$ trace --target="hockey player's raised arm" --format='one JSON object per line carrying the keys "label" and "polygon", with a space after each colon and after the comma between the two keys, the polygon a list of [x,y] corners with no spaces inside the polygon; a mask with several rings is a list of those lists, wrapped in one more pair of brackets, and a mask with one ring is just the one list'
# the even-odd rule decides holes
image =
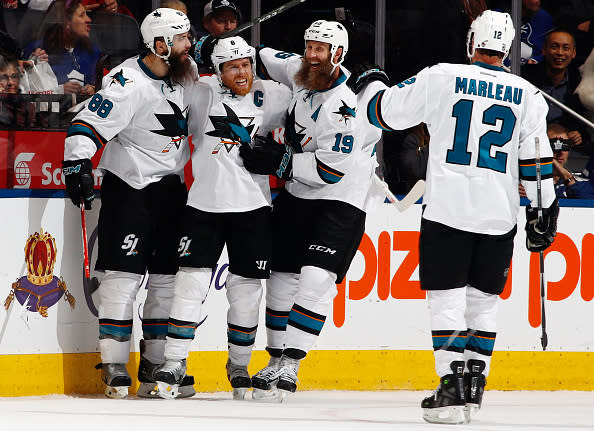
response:
{"label": "hockey player's raised arm", "polygon": [[520,132],[519,159],[519,171],[520,181],[533,208],[537,206],[536,171],[536,150],[535,139],[539,138],[541,173],[542,183],[541,187],[542,193],[542,208],[549,208],[555,199],[555,194],[552,175],[553,171],[552,166],[553,155],[546,131],[546,118],[548,107],[545,100],[538,89],[530,88],[527,94],[525,105],[524,118]]}
{"label": "hockey player's raised arm", "polygon": [[103,77],[102,89],[89,99],[85,107],[73,120],[68,130],[65,145],[64,160],[89,159],[102,147],[128,125],[141,99],[141,93],[137,87],[134,71],[126,69],[113,70],[111,74]]}
{"label": "hockey player's raised arm", "polygon": [[365,90],[365,94],[373,94],[367,106],[367,114],[369,122],[380,129],[388,131],[405,129],[426,121],[426,110],[429,102],[428,97],[429,68],[423,70],[417,75],[388,88],[384,83],[377,81],[370,83]]}
{"label": "hockey player's raised arm", "polygon": [[271,48],[260,48],[257,54],[257,74],[262,79],[271,79],[286,85],[293,90],[294,80],[294,76],[301,64],[301,56],[296,54],[275,50]]}

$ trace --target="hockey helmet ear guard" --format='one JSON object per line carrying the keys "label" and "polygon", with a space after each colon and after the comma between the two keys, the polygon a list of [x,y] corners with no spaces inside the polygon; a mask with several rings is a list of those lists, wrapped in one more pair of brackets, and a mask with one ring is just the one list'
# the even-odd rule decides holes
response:
{"label": "hockey helmet ear guard", "polygon": [[219,39],[214,46],[211,56],[212,63],[220,82],[222,83],[220,76],[222,67],[223,64],[229,61],[245,58],[249,58],[252,64],[252,72],[255,78],[256,62],[256,49],[248,44],[244,39],[239,36],[235,36],[233,37]]}
{"label": "hockey helmet ear guard", "polygon": [[[348,33],[345,27],[338,22],[334,21],[319,20],[314,22],[305,30],[304,38],[306,45],[308,40],[328,43],[330,46],[330,61],[334,68],[338,67],[344,60],[348,51],[349,46]],[[342,55],[335,64],[334,62],[334,57],[339,48],[342,48]]]}
{"label": "hockey helmet ear guard", "polygon": [[[174,35],[186,33],[190,30],[190,22],[185,14],[176,10],[168,8],[158,8],[146,16],[142,22],[140,30],[142,35],[145,46],[153,53],[167,62],[171,53],[171,48],[173,44]],[[169,50],[166,55],[160,55],[155,52],[155,38],[163,38]]]}
{"label": "hockey helmet ear guard", "polygon": [[515,31],[511,17],[508,13],[500,12],[489,10],[485,10],[472,22],[467,34],[466,44],[468,60],[472,59],[476,49],[485,49],[500,52],[504,54],[504,59],[508,55],[512,42],[515,36]]}

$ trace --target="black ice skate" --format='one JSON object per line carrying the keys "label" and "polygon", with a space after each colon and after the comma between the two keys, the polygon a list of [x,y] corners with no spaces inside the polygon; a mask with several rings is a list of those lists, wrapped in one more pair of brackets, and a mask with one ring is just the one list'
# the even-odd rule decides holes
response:
{"label": "black ice skate", "polygon": [[237,365],[228,360],[226,366],[227,376],[231,385],[233,389],[233,398],[236,400],[244,400],[246,392],[252,386],[251,379],[247,370],[247,366]]}
{"label": "black ice skate", "polygon": [[[155,378],[155,374],[162,364],[156,364],[151,362],[143,356],[145,350],[144,341],[142,338],[140,341],[140,361],[138,371],[138,379],[140,384],[137,393],[137,397],[148,398],[160,398],[158,392],[157,383]],[[190,375],[185,375],[179,387],[179,398],[184,398],[193,396],[196,393],[194,387],[194,377]]]}
{"label": "black ice skate", "polygon": [[275,357],[271,356],[267,367],[264,368],[254,375],[251,380],[253,389],[252,398],[257,401],[280,402],[282,399],[279,392],[276,387],[280,371],[280,357]]}
{"label": "black ice skate", "polygon": [[450,424],[461,424],[467,422],[464,412],[465,407],[464,388],[464,378],[463,374],[464,368],[464,361],[454,361],[449,365],[454,373],[443,376],[440,380],[440,383],[433,396],[425,398],[422,402],[423,416],[424,420],[431,423]]}
{"label": "black ice skate", "polygon": [[158,393],[159,397],[167,399],[173,399],[179,397],[180,393],[179,389],[186,372],[186,359],[181,360],[168,360],[155,371],[154,375],[157,385]]}
{"label": "black ice skate", "polygon": [[465,408],[465,412],[468,422],[472,415],[480,409],[486,381],[485,375],[483,373],[486,366],[485,361],[472,359],[467,361],[467,368],[470,370],[464,374],[464,390],[466,403]]}
{"label": "black ice skate", "polygon": [[298,380],[297,377],[300,361],[299,359],[294,359],[283,355],[280,362],[280,371],[279,380],[276,387],[286,395],[289,393],[295,393],[297,386],[296,384]]}
{"label": "black ice skate", "polygon": [[119,399],[126,398],[128,395],[128,389],[132,382],[126,368],[126,364],[120,363],[101,363],[96,365],[95,369],[101,369],[101,379],[106,384],[105,395],[110,398]]}

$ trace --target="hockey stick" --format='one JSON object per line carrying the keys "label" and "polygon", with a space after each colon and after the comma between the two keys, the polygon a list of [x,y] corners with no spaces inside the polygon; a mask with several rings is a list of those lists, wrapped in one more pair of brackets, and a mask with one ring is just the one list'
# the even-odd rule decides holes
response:
{"label": "hockey stick", "polygon": [[243,24],[228,32],[221,35],[220,38],[226,38],[234,36],[247,29],[252,27],[277,15],[284,12],[289,9],[297,5],[306,1],[307,0],[292,0],[269,12]]}
{"label": "hockey stick", "polygon": [[[541,339],[542,350],[545,351],[548,344],[548,337],[546,331],[545,304],[546,298],[545,290],[544,257],[544,251],[539,252],[540,283],[541,305],[541,328],[542,332]],[[541,171],[540,148],[539,138],[535,137],[535,155],[536,175],[537,197],[537,207],[538,225],[542,227],[543,219],[542,199],[541,180]]]}
{"label": "hockey stick", "polygon": [[89,309],[94,316],[98,317],[98,312],[93,302],[91,295],[98,287],[98,280],[96,277],[90,278],[90,271],[89,254],[87,238],[86,218],[84,204],[84,198],[81,197],[81,223],[82,231],[83,253],[83,268],[84,272],[83,287],[86,302]]}
{"label": "hockey stick", "polygon": [[374,185],[382,190],[388,199],[396,208],[400,213],[406,210],[419,199],[423,196],[425,189],[425,181],[421,179],[417,181],[410,191],[404,197],[402,200],[398,200],[394,194],[392,193],[387,184],[374,173],[372,180]]}

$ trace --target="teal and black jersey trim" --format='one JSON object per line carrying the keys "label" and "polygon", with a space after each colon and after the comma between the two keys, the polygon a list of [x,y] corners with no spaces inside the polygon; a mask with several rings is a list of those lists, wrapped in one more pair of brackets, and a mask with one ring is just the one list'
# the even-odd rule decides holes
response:
{"label": "teal and black jersey trim", "polygon": [[[536,181],[536,159],[523,159],[519,161],[519,173],[520,179],[530,181]],[[541,159],[540,163],[541,165],[541,179],[544,180],[552,177],[553,171],[553,157],[546,157]]]}
{"label": "teal and black jersey trim", "polygon": [[393,131],[394,129],[390,128],[387,124],[383,119],[381,113],[381,103],[385,90],[381,90],[371,99],[368,105],[367,111],[368,121],[375,126],[383,130],[388,131]]}
{"label": "teal and black jersey trim", "polygon": [[142,319],[143,338],[146,340],[153,340],[158,339],[163,340],[166,338],[168,331],[168,319]]}
{"label": "teal and black jersey trim", "polygon": [[177,320],[170,317],[168,321],[168,331],[167,336],[171,338],[180,339],[187,339],[191,340],[194,339],[195,332],[198,325],[198,323],[194,322]]}
{"label": "teal and black jersey trim", "polygon": [[329,184],[334,184],[340,181],[345,174],[330,167],[322,162],[316,157],[316,165],[318,174],[323,181]]}
{"label": "teal and black jersey trim", "polygon": [[86,136],[92,140],[95,144],[98,149],[102,148],[108,141],[100,135],[91,124],[81,120],[74,120],[69,127],[67,131],[67,137],[78,135]]}
{"label": "teal and black jersey trim", "polygon": [[267,307],[266,312],[265,322],[268,329],[279,331],[285,331],[287,326],[289,311],[280,311],[271,309]]}
{"label": "teal and black jersey trim", "polygon": [[491,356],[493,351],[496,337],[496,333],[494,332],[481,331],[479,330],[468,329],[467,335],[468,334],[466,346],[466,349],[486,356]]}
{"label": "teal and black jersey trim", "polygon": [[254,344],[256,336],[257,326],[251,327],[244,327],[228,323],[228,329],[227,334],[229,343],[240,346],[250,346]]}
{"label": "teal and black jersey trim", "polygon": [[288,325],[314,335],[319,335],[327,317],[306,309],[296,304],[294,304],[289,314]]}
{"label": "teal and black jersey trim", "polygon": [[261,48],[259,46],[256,50],[256,74],[260,79],[264,79],[267,80],[271,79],[266,67],[260,57],[260,52]]}
{"label": "teal and black jersey trim", "polygon": [[132,328],[133,320],[99,319],[99,327],[100,339],[114,339],[118,341],[125,341],[129,340],[132,333]]}
{"label": "teal and black jersey trim", "polygon": [[467,342],[467,331],[443,330],[432,330],[433,350],[443,350],[460,353],[464,352]]}

